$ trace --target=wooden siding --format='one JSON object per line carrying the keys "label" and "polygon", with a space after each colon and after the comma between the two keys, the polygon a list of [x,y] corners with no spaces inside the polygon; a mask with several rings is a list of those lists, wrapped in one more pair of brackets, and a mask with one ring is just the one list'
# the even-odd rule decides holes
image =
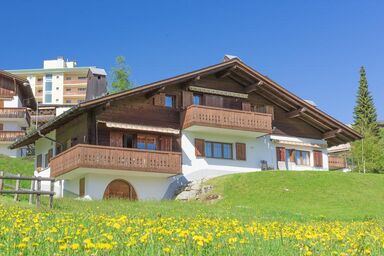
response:
{"label": "wooden siding", "polygon": [[172,152],[156,151],[133,149],[113,147],[101,146],[78,144],[53,158],[50,163],[51,173],[51,177],[57,177],[80,167],[85,168],[121,170],[173,174],[175,175],[181,173],[181,153],[177,152]]}
{"label": "wooden siding", "polygon": [[71,145],[68,145],[70,141],[76,140],[76,143],[88,143],[88,137],[87,114],[83,114],[74,119],[67,123],[59,127],[56,131],[56,140],[65,146],[64,150],[70,146]]}
{"label": "wooden siding", "polygon": [[217,108],[205,106],[197,106],[193,105],[186,108],[184,116],[183,129],[196,125],[241,130],[250,131],[254,131],[270,133],[272,132],[272,120],[270,114],[266,114],[246,111],[242,111],[229,109]]}

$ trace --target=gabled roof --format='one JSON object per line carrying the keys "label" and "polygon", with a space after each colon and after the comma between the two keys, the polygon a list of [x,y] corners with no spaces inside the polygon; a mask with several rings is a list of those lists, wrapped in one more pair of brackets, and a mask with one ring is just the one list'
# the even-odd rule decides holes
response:
{"label": "gabled roof", "polygon": [[31,133],[20,139],[10,147],[15,148],[33,143],[36,139],[40,137],[38,133],[46,134],[68,121],[88,110],[115,100],[130,96],[149,92],[160,89],[165,86],[192,81],[200,77],[215,74],[219,77],[227,76],[238,83],[243,85],[246,92],[258,91],[266,94],[269,100],[273,101],[288,112],[298,112],[298,115],[303,115],[302,119],[313,126],[321,130],[330,138],[326,138],[333,145],[344,143],[362,138],[359,133],[315,107],[299,97],[290,92],[267,77],[261,74],[245,64],[238,58],[232,58],[221,63],[166,79],[117,93],[108,95],[88,101],[82,102],[38,128],[38,130]]}
{"label": "gabled roof", "polygon": [[37,105],[34,95],[28,80],[26,79],[13,74],[2,70],[0,70],[0,76],[3,77],[7,78],[14,81],[17,86],[18,94],[22,103],[22,105],[33,109],[34,110],[36,109]]}

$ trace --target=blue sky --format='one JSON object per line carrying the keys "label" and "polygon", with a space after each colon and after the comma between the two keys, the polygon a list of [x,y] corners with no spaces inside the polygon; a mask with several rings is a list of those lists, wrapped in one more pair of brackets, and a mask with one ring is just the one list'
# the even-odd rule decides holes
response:
{"label": "blue sky", "polygon": [[369,85],[379,114],[379,119],[384,119],[384,14],[384,1],[327,1],[207,1],[28,1],[3,1],[1,9],[0,69],[40,68],[42,61],[60,56],[77,61],[80,66],[96,65],[110,71],[116,56],[124,55],[132,71],[132,80],[137,86],[220,62],[224,54],[237,55],[246,63],[304,99],[310,99],[316,102],[321,109],[344,122],[350,123],[357,90],[360,65],[366,66]]}

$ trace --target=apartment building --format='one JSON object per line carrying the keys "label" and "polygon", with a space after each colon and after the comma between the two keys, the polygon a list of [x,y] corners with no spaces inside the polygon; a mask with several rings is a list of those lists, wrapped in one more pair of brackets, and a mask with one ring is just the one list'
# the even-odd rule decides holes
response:
{"label": "apartment building", "polygon": [[21,147],[17,149],[9,149],[8,147],[18,139],[26,134],[26,130],[30,125],[30,116],[27,108],[36,109],[36,102],[31,89],[27,80],[9,73],[0,70],[0,154],[15,157],[25,156],[26,152],[26,147]]}
{"label": "apartment building", "polygon": [[[88,99],[100,96],[105,94],[107,89],[106,73],[104,69],[92,67],[78,67],[76,61],[66,61],[62,56],[52,60],[44,60],[42,69],[33,69],[9,70],[7,71],[28,80],[38,104],[38,115],[34,112],[31,113],[34,123],[45,123],[53,117],[67,110],[74,105],[81,103],[87,99],[87,94],[92,95]],[[93,91],[89,91],[88,87],[91,87]],[[93,85],[89,86],[91,82]]]}

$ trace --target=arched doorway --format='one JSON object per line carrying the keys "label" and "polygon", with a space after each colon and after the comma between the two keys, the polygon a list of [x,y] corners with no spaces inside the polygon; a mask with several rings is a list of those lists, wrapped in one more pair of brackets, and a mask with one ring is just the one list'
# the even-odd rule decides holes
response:
{"label": "arched doorway", "polygon": [[135,190],[132,185],[128,182],[124,180],[120,179],[116,179],[109,183],[105,190],[103,198],[106,199],[112,198],[116,198],[132,200],[137,200],[137,195]]}

